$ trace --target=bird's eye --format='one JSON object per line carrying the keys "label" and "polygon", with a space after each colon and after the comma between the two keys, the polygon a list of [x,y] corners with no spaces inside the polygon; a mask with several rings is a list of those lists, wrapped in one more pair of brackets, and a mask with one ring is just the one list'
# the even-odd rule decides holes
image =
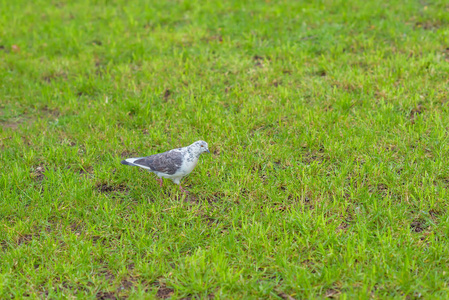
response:
{"label": "bird's eye", "polygon": [[204,147],[202,144],[201,147]]}

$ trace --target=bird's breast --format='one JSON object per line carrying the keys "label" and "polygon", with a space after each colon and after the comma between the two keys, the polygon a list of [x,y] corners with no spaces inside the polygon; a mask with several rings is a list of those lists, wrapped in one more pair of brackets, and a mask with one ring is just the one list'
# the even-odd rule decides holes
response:
{"label": "bird's breast", "polygon": [[186,175],[192,172],[195,167],[196,166],[198,162],[198,158],[193,158],[195,159],[189,160],[184,162],[183,166],[181,168],[182,172]]}

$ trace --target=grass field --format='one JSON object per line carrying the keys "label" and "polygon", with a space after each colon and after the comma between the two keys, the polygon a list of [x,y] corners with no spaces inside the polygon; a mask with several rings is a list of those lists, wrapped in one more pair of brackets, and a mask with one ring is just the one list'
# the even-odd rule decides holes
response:
{"label": "grass field", "polygon": [[[365,1],[359,0],[285,1],[107,1],[0,1],[0,298],[173,299],[288,299],[449,298],[449,190],[449,4],[445,1]],[[191,193],[186,197],[167,179],[162,190],[151,173],[119,164],[124,157],[149,155],[189,144],[200,139],[207,140],[212,155],[202,155],[195,171],[182,181]]]}

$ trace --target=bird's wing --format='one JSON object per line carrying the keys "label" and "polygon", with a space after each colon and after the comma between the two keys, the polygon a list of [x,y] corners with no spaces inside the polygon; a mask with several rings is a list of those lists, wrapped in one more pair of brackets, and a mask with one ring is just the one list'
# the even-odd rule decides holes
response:
{"label": "bird's wing", "polygon": [[181,166],[183,162],[183,155],[180,151],[176,150],[171,150],[166,152],[145,157],[137,159],[131,163],[135,165],[143,167],[150,170],[171,175],[175,174]]}

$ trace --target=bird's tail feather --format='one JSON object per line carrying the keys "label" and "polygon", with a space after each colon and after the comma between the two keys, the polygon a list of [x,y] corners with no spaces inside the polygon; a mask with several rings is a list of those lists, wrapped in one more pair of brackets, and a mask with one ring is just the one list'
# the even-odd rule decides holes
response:
{"label": "bird's tail feather", "polygon": [[123,160],[122,159],[121,164],[133,166],[137,166],[136,165],[132,163],[127,160]]}

